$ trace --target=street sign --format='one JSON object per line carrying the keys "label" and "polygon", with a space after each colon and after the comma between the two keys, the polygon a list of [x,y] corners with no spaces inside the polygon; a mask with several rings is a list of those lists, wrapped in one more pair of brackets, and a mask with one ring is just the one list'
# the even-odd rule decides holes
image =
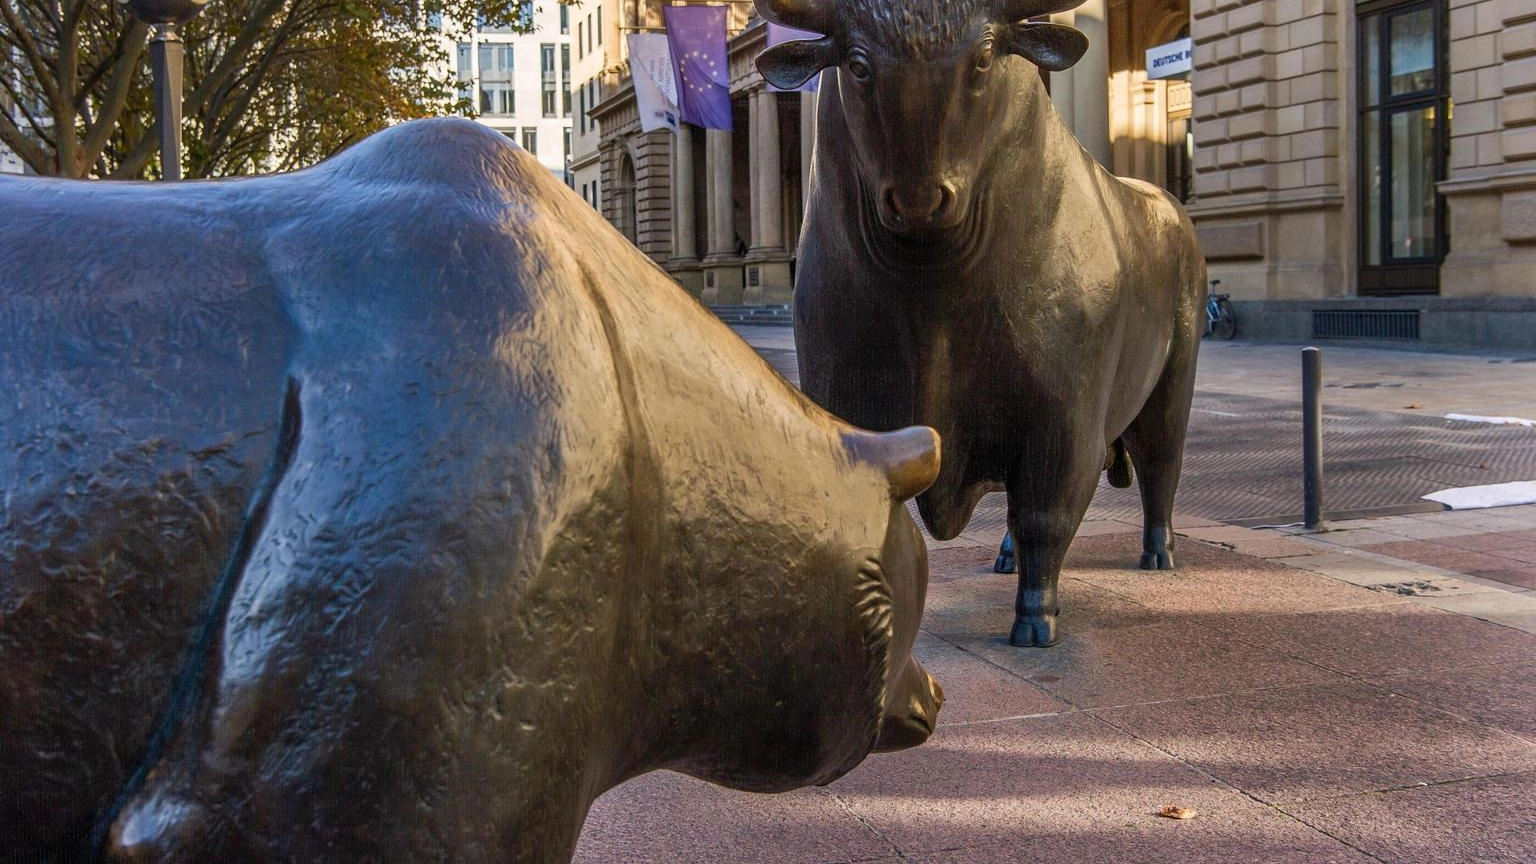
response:
{"label": "street sign", "polygon": [[1192,71],[1193,62],[1192,55],[1192,39],[1188,37],[1146,49],[1146,71],[1149,79],[1162,79],[1186,76]]}

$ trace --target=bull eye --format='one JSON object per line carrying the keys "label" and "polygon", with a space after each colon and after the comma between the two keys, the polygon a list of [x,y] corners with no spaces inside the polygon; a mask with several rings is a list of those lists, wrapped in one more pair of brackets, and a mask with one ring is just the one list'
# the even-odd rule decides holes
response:
{"label": "bull eye", "polygon": [[846,63],[846,67],[855,80],[862,82],[867,82],[871,80],[873,73],[867,58],[863,53],[858,51],[851,53]]}
{"label": "bull eye", "polygon": [[975,70],[979,73],[985,73],[991,68],[995,60],[995,50],[993,40],[987,39],[981,46],[977,56]]}

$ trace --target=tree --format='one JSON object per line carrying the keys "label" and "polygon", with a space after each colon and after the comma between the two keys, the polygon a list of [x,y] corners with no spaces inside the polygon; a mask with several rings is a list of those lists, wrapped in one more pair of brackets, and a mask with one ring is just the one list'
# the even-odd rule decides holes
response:
{"label": "tree", "polygon": [[[297,168],[318,161],[392,122],[434,114],[472,112],[448,64],[443,32],[465,32],[474,22],[528,31],[532,0],[214,0],[200,16],[180,29],[186,44],[185,176],[201,177]],[[128,179],[159,175],[159,165],[147,47],[148,31],[118,0],[0,0],[0,109],[0,140],[38,174]]]}

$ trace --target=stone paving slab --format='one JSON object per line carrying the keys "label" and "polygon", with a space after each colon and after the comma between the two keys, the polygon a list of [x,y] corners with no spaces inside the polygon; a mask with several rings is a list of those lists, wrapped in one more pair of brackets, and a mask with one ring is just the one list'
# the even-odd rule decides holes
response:
{"label": "stone paving slab", "polygon": [[1536,859],[1536,773],[1524,772],[1510,776],[1485,778],[1294,805],[1283,808],[1304,822],[1373,856],[1373,860],[1419,864],[1451,862],[1476,862],[1480,864],[1529,864]]}
{"label": "stone paving slab", "polygon": [[1378,861],[1278,810],[1266,808],[1204,814],[1195,819],[1182,821],[1163,819],[1136,822],[1099,831],[1077,830],[1021,832],[1012,842],[1002,845],[914,855],[905,860],[926,864],[1039,864],[1046,861],[1073,864],[1232,864],[1243,861],[1258,864],[1361,864]]}
{"label": "stone paving slab", "polygon": [[[1381,557],[1345,550],[1266,561],[1184,535],[1173,574],[1135,570],[1139,532],[1107,525],[1072,546],[1062,584],[1064,641],[1054,649],[1014,649],[1003,643],[1012,615],[1013,577],[992,574],[990,544],[932,551],[929,604],[915,652],[942,680],[949,698],[932,741],[907,752],[877,755],[828,788],[771,796],[732,792],[669,773],[650,774],[609,793],[592,809],[578,862],[725,862],[993,864],[997,862],[1353,862],[1536,861],[1536,780],[1536,635],[1433,607],[1447,597],[1405,596],[1289,565],[1334,556],[1353,566]],[[1468,585],[1472,592],[1450,597],[1504,609],[1527,596],[1441,572],[1416,574],[1427,584]],[[1195,808],[1196,818],[1184,823],[1154,816],[1164,803]]]}
{"label": "stone paving slab", "polygon": [[1536,745],[1501,730],[1463,718],[1361,681],[1317,687],[1298,687],[1096,711],[1098,717],[1266,803],[1275,804],[1525,771],[1536,771]]}
{"label": "stone paving slab", "polygon": [[[1494,726],[1536,744],[1536,662],[1527,661],[1472,667],[1429,673],[1418,672],[1373,680],[1376,685],[1454,714]],[[1532,799],[1531,808],[1536,811],[1536,799]]]}

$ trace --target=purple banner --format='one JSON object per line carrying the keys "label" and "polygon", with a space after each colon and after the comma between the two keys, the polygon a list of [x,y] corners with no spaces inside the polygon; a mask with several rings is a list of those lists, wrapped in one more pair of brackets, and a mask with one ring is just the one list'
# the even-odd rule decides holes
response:
{"label": "purple banner", "polygon": [[666,32],[670,44],[682,120],[703,128],[732,129],[726,25],[727,8],[723,6],[668,6],[663,7]]}
{"label": "purple banner", "polygon": [[[786,27],[767,21],[766,48],[771,48],[784,42],[819,39],[823,35],[815,32]],[[770,84],[769,88],[778,92],[816,92],[820,76],[819,72],[794,91],[785,91]]]}

